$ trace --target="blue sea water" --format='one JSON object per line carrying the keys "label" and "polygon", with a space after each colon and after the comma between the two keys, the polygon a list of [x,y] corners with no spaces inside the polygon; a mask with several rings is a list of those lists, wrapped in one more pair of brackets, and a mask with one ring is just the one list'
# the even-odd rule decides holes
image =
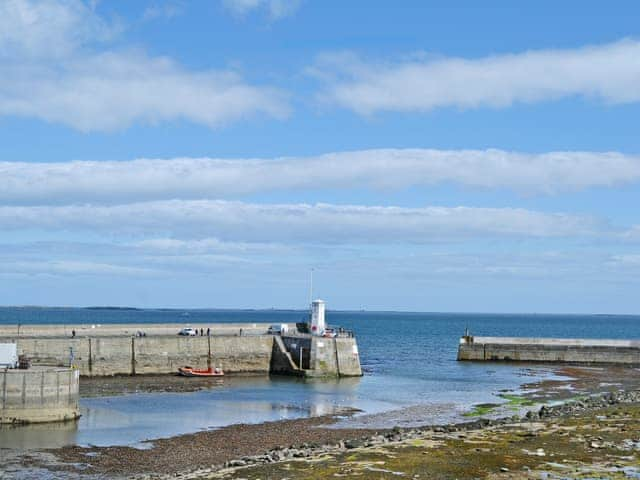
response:
{"label": "blue sea water", "polygon": [[[551,374],[545,367],[527,368],[519,365],[455,362],[458,342],[466,327],[475,335],[583,338],[640,338],[640,316],[587,315],[411,313],[387,312],[351,312],[329,311],[326,318],[330,324],[353,329],[357,336],[364,375],[362,379],[347,379],[336,381],[307,381],[285,378],[226,378],[214,388],[193,393],[147,393],[81,399],[83,416],[78,423],[66,426],[17,429],[0,432],[0,444],[20,442],[25,446],[55,446],[64,444],[101,445],[127,444],[141,446],[143,441],[232,424],[260,422],[328,413],[342,407],[361,408],[363,414],[345,422],[349,426],[383,427],[447,422],[476,403],[497,401],[496,393],[506,389],[517,389],[521,384]],[[39,308],[6,308],[0,308],[0,324],[50,323],[55,324],[170,323],[295,322],[305,318],[306,312],[290,310],[187,310]],[[181,415],[167,415],[178,410]]]}

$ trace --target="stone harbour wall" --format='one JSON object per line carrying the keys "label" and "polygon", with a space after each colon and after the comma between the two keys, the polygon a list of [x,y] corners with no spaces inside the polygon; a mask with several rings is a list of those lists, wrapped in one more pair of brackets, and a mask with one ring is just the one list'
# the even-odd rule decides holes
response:
{"label": "stone harbour wall", "polygon": [[533,338],[468,337],[463,337],[460,342],[458,352],[458,360],[465,361],[508,361],[566,363],[604,364],[640,365],[640,341],[628,340],[555,339]]}
{"label": "stone harbour wall", "polygon": [[[52,336],[0,337],[0,342],[16,342],[19,354],[25,354],[35,366],[76,367],[82,376],[98,376],[175,373],[179,367],[187,365],[197,368],[220,367],[227,373],[256,373],[261,374],[278,373],[311,376],[362,376],[356,338],[329,338],[305,336],[291,337],[278,337],[266,334],[199,336],[160,335],[138,336],[122,335],[106,336],[102,334],[97,336],[56,337]],[[303,365],[300,369],[300,347],[302,351]]]}
{"label": "stone harbour wall", "polygon": [[173,373],[181,366],[188,365],[197,368],[207,368],[210,357],[212,366],[220,367],[230,373],[248,372],[257,373],[268,373],[270,369],[270,360],[272,351],[273,337],[268,335],[238,336],[206,336],[188,337],[174,336],[136,337],[118,336],[114,337],[62,338],[47,337],[39,338],[21,338],[17,340],[19,354],[24,354],[31,359],[33,365],[75,366],[83,376],[94,376]]}
{"label": "stone harbour wall", "polygon": [[27,370],[15,369],[0,370],[0,424],[11,424],[38,423],[71,420],[79,417],[79,371],[71,368],[43,367],[35,367]]}

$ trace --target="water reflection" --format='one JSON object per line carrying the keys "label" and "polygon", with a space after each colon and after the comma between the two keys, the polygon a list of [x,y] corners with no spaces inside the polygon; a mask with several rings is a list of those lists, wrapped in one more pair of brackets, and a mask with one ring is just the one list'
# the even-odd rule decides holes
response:
{"label": "water reflection", "polygon": [[0,448],[23,450],[32,449],[47,448],[74,444],[78,428],[77,421],[47,424],[37,424],[25,426],[20,426],[4,425],[0,427]]}
{"label": "water reflection", "polygon": [[418,377],[411,372],[369,375],[362,378],[310,380],[281,377],[226,377],[222,384],[213,384],[205,390],[186,393],[132,393],[114,396],[86,397],[81,400],[81,418],[73,423],[0,428],[0,447],[53,448],[71,444],[104,446],[125,445],[147,448],[152,445],[145,441],[241,423],[256,423],[330,414],[345,408],[361,409],[364,415],[342,421],[344,427],[366,426],[370,428],[383,428],[397,425],[410,426],[449,418],[476,403],[489,403],[496,400],[495,394],[502,389],[514,388],[523,383],[550,375],[547,369],[530,370],[506,365],[457,364],[443,375],[436,368]]}
{"label": "water reflection", "polygon": [[152,445],[145,441],[241,423],[248,424],[329,414],[336,412],[339,408],[355,401],[359,379],[323,381],[306,381],[298,379],[270,379],[266,377],[225,379],[224,385],[196,392],[182,393],[138,393],[114,396],[81,398],[81,417],[78,421],[61,424],[28,425],[0,429],[0,447],[25,449],[34,448],[54,448],[75,444],[85,446],[129,445],[138,448],[148,448]]}

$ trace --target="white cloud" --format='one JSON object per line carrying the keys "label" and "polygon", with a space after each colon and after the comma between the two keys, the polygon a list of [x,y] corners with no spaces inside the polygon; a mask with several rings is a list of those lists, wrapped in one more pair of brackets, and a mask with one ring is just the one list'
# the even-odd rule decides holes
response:
{"label": "white cloud", "polygon": [[0,201],[7,203],[39,203],[92,202],[101,201],[119,203],[135,200],[159,200],[171,198],[217,198],[288,189],[350,189],[354,188],[395,189],[449,182],[481,188],[505,188],[528,194],[539,193],[546,194],[578,190],[590,187],[610,187],[640,181],[640,157],[612,152],[553,152],[542,154],[529,154],[492,150],[385,149],[335,153],[314,157],[301,158],[228,160],[205,158],[179,158],[168,160],[141,159],[132,161],[40,163],[0,162]]}
{"label": "white cloud", "polygon": [[142,51],[129,49],[96,51],[87,46],[104,35],[103,31],[112,31],[81,1],[48,0],[42,4],[30,1],[5,3],[0,7],[9,20],[0,20],[11,24],[7,33],[0,33],[0,53],[3,66],[0,82],[0,115],[30,117],[67,125],[82,131],[107,131],[125,128],[135,123],[152,124],[168,121],[184,120],[213,127],[260,113],[281,118],[289,111],[283,93],[272,88],[249,85],[236,72],[211,70],[192,71],[184,68],[170,58],[150,56]]}
{"label": "white cloud", "polygon": [[172,238],[151,238],[131,243],[130,246],[140,250],[149,254],[159,255],[163,254],[174,255],[207,255],[224,253],[249,254],[290,253],[293,249],[283,245],[268,243],[225,242],[215,238],[182,239]]}
{"label": "white cloud", "polygon": [[23,57],[59,57],[66,56],[78,49],[79,45],[98,40],[107,40],[117,31],[117,26],[106,23],[82,0],[42,0],[38,1],[28,0],[3,0],[0,4],[0,57],[18,58]]}
{"label": "white cloud", "polygon": [[6,67],[0,80],[0,114],[39,118],[51,122],[61,123],[83,131],[107,131],[125,128],[134,123],[154,124],[166,121],[182,119],[212,127],[260,113],[282,118],[288,113],[284,97],[275,89],[250,86],[235,73],[209,71],[197,72],[187,71],[168,58],[150,57],[139,51],[103,53],[86,58],[69,60],[58,66],[32,65],[15,65]]}
{"label": "white cloud", "polygon": [[0,206],[0,230],[26,230],[107,232],[111,235],[158,236],[173,238],[198,238],[215,237],[225,241],[301,243],[425,243],[483,237],[529,237],[533,238],[591,236],[601,233],[602,226],[594,219],[561,214],[549,214],[521,209],[506,208],[436,207],[413,208],[315,204],[290,204],[266,205],[212,200],[184,201],[174,200],[111,206],[76,205],[62,206]]}
{"label": "white cloud", "polygon": [[222,0],[223,6],[234,15],[239,16],[244,16],[254,11],[264,9],[272,20],[277,20],[293,14],[300,7],[301,0]]}
{"label": "white cloud", "polygon": [[324,99],[363,114],[369,114],[379,111],[425,111],[442,107],[475,108],[484,107],[501,108],[517,103],[531,103],[578,96],[598,99],[610,103],[640,102],[640,42],[628,39],[613,43],[570,49],[533,50],[515,54],[503,54],[474,59],[444,57],[403,61],[398,63],[366,62],[351,53],[325,54],[310,71],[326,82],[326,89],[322,95]]}
{"label": "white cloud", "polygon": [[0,274],[19,275],[58,275],[62,276],[77,275],[85,275],[92,276],[99,275],[122,276],[151,276],[156,275],[160,272],[154,269],[89,261],[67,260],[55,260],[53,261],[32,261],[4,262],[0,263]]}

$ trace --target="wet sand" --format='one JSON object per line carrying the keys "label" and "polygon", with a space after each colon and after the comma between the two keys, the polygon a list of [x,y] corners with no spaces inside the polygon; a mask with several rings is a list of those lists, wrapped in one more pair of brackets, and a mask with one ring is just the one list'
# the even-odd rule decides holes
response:
{"label": "wet sand", "polygon": [[205,390],[243,379],[268,379],[269,375],[239,374],[227,375],[223,378],[207,378],[187,379],[177,374],[154,374],[130,376],[126,375],[121,375],[109,377],[82,377],[80,384],[80,396],[84,398],[131,394],[135,393],[190,392]]}
{"label": "wet sand", "polygon": [[331,416],[292,420],[246,425],[234,425],[224,428],[153,441],[153,449],[144,450],[127,447],[112,447],[94,448],[68,447],[49,451],[63,462],[70,464],[90,464],[83,473],[97,473],[118,476],[132,475],[144,473],[167,474],[206,468],[245,456],[254,455],[271,449],[304,444],[319,445],[338,442],[342,439],[376,433],[368,430],[342,430],[318,428],[332,423],[335,419]]}

